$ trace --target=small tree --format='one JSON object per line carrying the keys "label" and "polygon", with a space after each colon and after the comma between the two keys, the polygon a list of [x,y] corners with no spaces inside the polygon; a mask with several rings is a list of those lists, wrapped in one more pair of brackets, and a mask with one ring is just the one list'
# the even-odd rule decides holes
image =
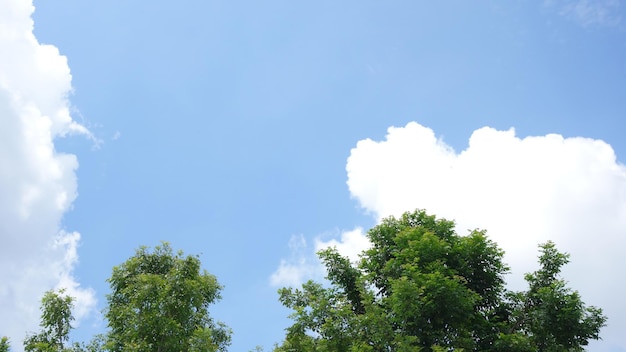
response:
{"label": "small tree", "polygon": [[4,336],[0,339],[0,352],[9,352],[10,350],[10,345],[8,337]]}
{"label": "small tree", "polygon": [[29,336],[25,339],[24,343],[25,351],[41,352],[46,351],[55,352],[64,350],[64,346],[69,338],[69,333],[72,327],[71,323],[74,319],[72,312],[74,298],[65,294],[65,290],[62,289],[57,292],[53,291],[47,291],[44,295],[41,301],[41,310],[42,312],[40,325],[42,329],[40,333]]}
{"label": "small tree", "polygon": [[526,274],[525,278],[529,285],[529,291],[511,294],[513,304],[516,308],[513,312],[514,330],[528,333],[528,339],[537,351],[582,351],[589,341],[599,339],[599,331],[606,323],[607,318],[603,315],[601,309],[593,306],[586,307],[578,292],[566,287],[566,282],[559,277],[562,266],[569,262],[569,254],[559,252],[553,242],[549,242],[540,245],[540,251],[539,262],[542,268],[532,273]]}
{"label": "small tree", "polygon": [[183,256],[182,251],[174,254],[169,244],[165,243],[151,250],[146,247],[139,248],[135,255],[122,264],[113,268],[112,276],[108,281],[113,291],[107,296],[108,306],[105,313],[110,329],[106,347],[112,351],[223,351],[230,343],[230,330],[222,324],[214,322],[209,315],[208,306],[220,298],[221,287],[214,276],[201,269],[200,262],[197,256]]}

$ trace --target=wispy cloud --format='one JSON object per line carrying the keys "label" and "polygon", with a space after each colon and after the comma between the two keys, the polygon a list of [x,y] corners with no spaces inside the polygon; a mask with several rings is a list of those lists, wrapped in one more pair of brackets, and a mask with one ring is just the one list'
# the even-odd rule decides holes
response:
{"label": "wispy cloud", "polygon": [[320,278],[323,271],[318,260],[315,257],[314,253],[311,253],[307,245],[307,241],[303,235],[293,235],[289,242],[290,258],[281,260],[279,267],[270,277],[270,284],[277,287],[282,286],[297,286],[310,279],[316,279]]}
{"label": "wispy cloud", "polygon": [[320,280],[324,278],[326,273],[325,269],[316,254],[319,251],[331,247],[336,248],[338,252],[347,257],[354,262],[358,260],[358,258],[362,251],[368,248],[370,244],[364,233],[362,228],[358,227],[352,230],[340,232],[339,236],[317,236],[314,240],[314,246],[308,246],[306,239],[303,235],[292,236],[289,243],[290,253],[290,258],[281,260],[280,267],[270,276],[270,284],[273,286],[290,286],[295,287],[300,285],[309,279]]}
{"label": "wispy cloud", "polygon": [[66,58],[54,46],[39,44],[33,33],[32,0],[11,0],[0,3],[0,108],[0,218],[0,265],[3,269],[0,273],[0,309],[2,316],[0,323],[0,334],[7,334],[12,338],[15,351],[21,349],[20,343],[26,332],[35,330],[39,319],[39,301],[44,291],[52,288],[65,287],[77,300],[76,317],[81,320],[95,305],[94,293],[89,289],[82,288],[71,274],[78,260],[77,249],[80,236],[77,232],[65,232],[61,225],[63,216],[77,196],[75,172],[79,163],[74,155],[58,153],[54,146],[54,139],[76,133],[92,138],[90,132],[71,118],[67,97],[71,90],[71,77]]}
{"label": "wispy cloud", "polygon": [[621,7],[620,0],[548,0],[544,4],[549,8],[554,9],[561,15],[571,19],[583,26],[591,26],[595,25],[606,26],[616,26],[620,25],[622,19],[620,11]]}

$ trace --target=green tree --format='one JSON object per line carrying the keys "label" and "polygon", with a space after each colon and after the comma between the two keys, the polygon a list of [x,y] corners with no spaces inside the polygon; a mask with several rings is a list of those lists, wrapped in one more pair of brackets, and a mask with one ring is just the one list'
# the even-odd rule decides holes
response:
{"label": "green tree", "polygon": [[5,336],[4,335],[1,339],[0,337],[0,352],[8,352],[10,351],[10,347],[9,338]]}
{"label": "green tree", "polygon": [[288,328],[286,339],[277,351],[414,351],[419,349],[430,350],[434,347],[450,348],[483,349],[497,338],[497,309],[504,292],[503,274],[508,270],[501,260],[503,252],[480,231],[472,231],[467,237],[455,234],[453,222],[427,215],[423,210],[405,214],[399,219],[389,217],[368,232],[371,248],[363,253],[360,262],[355,266],[331,248],[318,253],[327,268],[329,287],[313,282],[305,283],[300,291],[287,288],[279,290],[281,303],[293,310],[294,325]]}
{"label": "green tree", "polygon": [[63,351],[65,343],[69,340],[69,333],[72,327],[71,323],[74,319],[72,312],[74,298],[66,294],[63,288],[57,292],[53,291],[47,291],[44,295],[41,301],[41,308],[42,312],[40,325],[42,329],[40,333],[29,336],[25,339],[24,343],[25,351]]}
{"label": "green tree", "polygon": [[208,306],[220,298],[221,287],[214,276],[201,269],[200,262],[197,256],[183,256],[182,251],[174,254],[169,244],[165,243],[151,250],[146,247],[139,248],[135,255],[122,264],[113,268],[112,276],[108,280],[113,291],[107,296],[108,306],[105,313],[110,329],[107,339],[106,348],[113,351],[224,351],[229,344],[231,332],[225,325],[213,321],[209,315]]}
{"label": "green tree", "polygon": [[512,315],[513,326],[512,330],[527,332],[529,341],[536,351],[583,351],[590,340],[598,340],[600,330],[606,323],[606,317],[602,314],[602,310],[596,307],[586,307],[578,292],[566,287],[566,282],[559,277],[562,266],[569,262],[569,255],[558,251],[553,241],[540,245],[540,251],[539,262],[542,268],[532,273],[526,274],[525,278],[529,285],[528,291],[515,293],[510,295],[512,303],[515,308]]}
{"label": "green tree", "polygon": [[66,351],[68,352],[98,352],[105,351],[106,336],[102,334],[98,334],[87,343],[82,343],[74,342],[71,348]]}
{"label": "green tree", "polygon": [[367,232],[372,247],[362,253],[359,262],[354,264],[333,249],[327,249],[318,253],[327,270],[327,284],[307,282],[300,289],[284,288],[279,290],[280,302],[292,310],[293,325],[288,328],[285,340],[275,351],[441,351],[576,351],[590,339],[596,339],[605,320],[598,308],[585,308],[577,293],[566,289],[563,282],[556,279],[560,266],[567,262],[567,255],[557,253],[552,244],[545,245],[540,261],[542,269],[527,276],[531,289],[527,292],[507,292],[503,275],[509,270],[502,260],[504,252],[487,238],[484,231],[474,230],[464,237],[455,234],[453,222],[418,211],[403,214],[400,218],[389,217]]}

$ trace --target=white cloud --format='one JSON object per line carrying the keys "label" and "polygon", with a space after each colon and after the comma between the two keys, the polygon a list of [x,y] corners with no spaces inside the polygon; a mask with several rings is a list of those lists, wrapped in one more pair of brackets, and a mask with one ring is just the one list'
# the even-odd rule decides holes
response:
{"label": "white cloud", "polygon": [[626,320],[626,309],[622,296],[624,285],[620,280],[626,261],[621,249],[626,243],[626,167],[618,163],[611,147],[603,141],[581,138],[564,138],[556,134],[523,138],[516,137],[514,130],[500,131],[490,128],[477,129],[470,138],[468,148],[458,153],[436,137],[433,131],[416,123],[410,123],[402,128],[390,127],[385,141],[361,140],[352,151],[347,163],[348,183],[351,194],[368,211],[380,218],[421,207],[438,216],[456,220],[458,232],[462,234],[468,229],[481,228],[507,252],[505,259],[512,267],[511,286],[516,289],[523,289],[523,274],[536,269],[537,244],[549,240],[555,241],[559,249],[571,253],[571,262],[563,272],[571,287],[579,290],[586,303],[602,307],[609,318],[608,325],[602,332],[604,341],[592,343],[591,350],[601,351],[619,348],[626,351],[626,344],[621,336]]}
{"label": "white cloud", "polygon": [[282,259],[279,267],[270,277],[270,284],[277,287],[282,286],[297,286],[310,279],[319,278],[323,272],[319,262],[313,253],[309,253],[306,240],[303,235],[293,235],[289,242],[289,248],[291,255],[289,260]]}
{"label": "white cloud", "polygon": [[559,14],[571,19],[584,26],[596,25],[609,26],[617,26],[621,23],[620,8],[620,0],[549,0],[544,3],[551,8],[556,8]]}
{"label": "white cloud", "polygon": [[80,287],[71,274],[78,259],[76,249],[80,236],[77,232],[67,233],[60,227],[63,214],[70,209],[77,194],[75,171],[79,165],[74,155],[58,153],[54,148],[53,139],[71,134],[81,134],[92,137],[85,128],[72,120],[69,111],[68,95],[71,91],[71,77],[66,58],[53,46],[39,44],[33,34],[32,0],[6,0],[0,3],[0,102],[0,203],[0,265],[3,269],[0,273],[0,310],[2,314],[0,321],[0,335],[7,335],[13,340],[13,349],[19,351],[26,332],[36,330],[39,318],[39,301],[45,290],[64,287],[77,298],[75,313],[78,319],[84,317],[95,304],[93,291]]}
{"label": "white cloud", "polygon": [[[304,235],[292,236],[290,240],[289,245],[291,256],[288,260],[282,259],[278,269],[270,276],[270,284],[277,287],[284,286],[296,287],[308,280],[321,280],[325,277],[326,271],[316,254],[319,251],[331,247],[336,248],[338,252],[347,257],[353,262],[357,261],[360,253],[369,247],[369,241],[365,236],[362,228],[355,228],[354,230],[341,232],[338,240],[335,236],[322,235],[315,238],[313,248],[308,247]],[[332,237],[327,240],[323,238]]]}
{"label": "white cloud", "polygon": [[352,262],[356,262],[359,260],[359,256],[362,252],[370,247],[370,243],[364,233],[362,228],[358,227],[350,231],[346,231],[342,232],[339,239],[334,238],[324,241],[321,237],[317,237],[315,241],[315,252],[317,252],[327,248],[336,248],[339,253],[349,258]]}

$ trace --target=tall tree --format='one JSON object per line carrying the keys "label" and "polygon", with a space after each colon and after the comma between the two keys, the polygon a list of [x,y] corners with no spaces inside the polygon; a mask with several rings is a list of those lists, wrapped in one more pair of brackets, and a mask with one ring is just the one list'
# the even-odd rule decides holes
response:
{"label": "tall tree", "polygon": [[496,311],[504,291],[503,274],[508,270],[501,260],[503,252],[480,231],[473,231],[467,237],[455,234],[453,222],[431,216],[422,211],[415,211],[398,218],[387,218],[367,233],[372,247],[363,253],[361,261],[356,267],[332,248],[318,253],[327,269],[330,288],[311,282],[303,285],[302,290],[280,289],[281,302],[293,310],[294,325],[289,328],[286,340],[278,350],[325,351],[410,351],[422,348],[428,350],[435,346],[451,348],[481,349],[497,339]]}
{"label": "tall tree", "polygon": [[598,308],[585,308],[578,294],[564,288],[564,282],[555,278],[561,266],[567,262],[567,255],[558,253],[550,243],[544,246],[540,261],[542,269],[526,277],[531,287],[528,292],[515,293],[505,290],[504,274],[509,270],[502,261],[503,251],[487,238],[484,231],[474,230],[464,237],[455,234],[453,222],[418,211],[403,214],[400,218],[389,217],[367,232],[372,247],[362,253],[360,261],[355,265],[331,248],[318,253],[326,267],[328,284],[324,285],[310,281],[304,284],[301,289],[284,288],[279,291],[281,303],[292,310],[293,325],[287,329],[287,337],[275,351],[440,351],[451,350],[482,351],[576,351],[590,339],[598,338],[605,319]]}
{"label": "tall tree", "polygon": [[220,298],[221,287],[214,276],[201,269],[200,261],[197,256],[184,256],[182,252],[174,254],[169,244],[165,243],[151,250],[146,247],[139,248],[134,255],[122,264],[113,268],[112,276],[108,280],[113,291],[107,296],[108,306],[105,313],[110,329],[107,348],[114,351],[224,351],[230,342],[230,331],[224,324],[214,322],[209,314],[208,306]]}
{"label": "tall tree", "polygon": [[63,351],[65,343],[69,340],[69,333],[72,327],[71,323],[74,319],[72,312],[74,298],[66,294],[63,288],[57,292],[53,291],[47,291],[44,295],[41,301],[41,308],[42,312],[40,325],[42,329],[40,333],[29,336],[24,340],[24,346],[26,351]]}

